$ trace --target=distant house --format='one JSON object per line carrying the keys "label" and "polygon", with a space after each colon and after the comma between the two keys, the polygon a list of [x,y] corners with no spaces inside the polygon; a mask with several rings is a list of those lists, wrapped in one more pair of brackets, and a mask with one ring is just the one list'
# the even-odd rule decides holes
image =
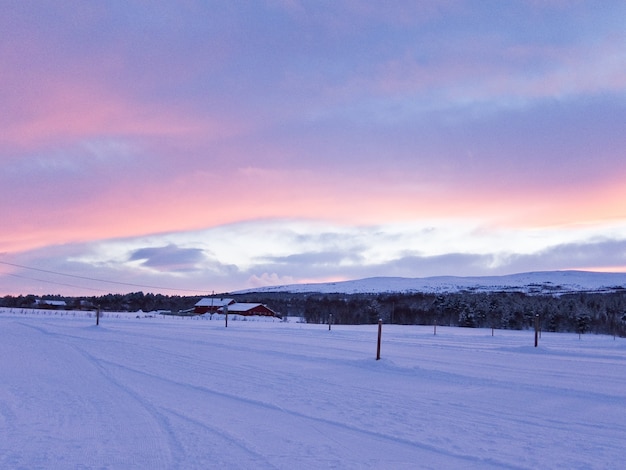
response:
{"label": "distant house", "polygon": [[52,309],[63,309],[67,307],[66,301],[60,300],[35,299],[35,305],[37,308]]}
{"label": "distant house", "polygon": [[[280,317],[277,313],[273,311],[265,305],[258,303],[234,303],[227,306],[227,310],[229,314],[234,314],[246,316],[257,315],[263,316],[267,316]],[[224,313],[225,309],[223,307],[219,309],[219,313]]]}
{"label": "distant house", "polygon": [[221,308],[227,305],[235,304],[235,299],[225,298],[217,298],[211,297],[209,298],[203,298],[195,304],[193,313],[195,314],[216,313]]}
{"label": "distant house", "polygon": [[79,305],[80,309],[94,309],[97,307],[91,301],[87,300],[80,300]]}

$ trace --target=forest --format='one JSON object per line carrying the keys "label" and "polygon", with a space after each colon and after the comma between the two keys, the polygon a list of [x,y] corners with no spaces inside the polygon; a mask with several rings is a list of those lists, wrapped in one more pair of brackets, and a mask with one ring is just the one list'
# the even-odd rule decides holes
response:
{"label": "forest", "polygon": [[505,292],[482,293],[460,292],[441,294],[416,293],[340,294],[265,294],[265,298],[256,294],[256,301],[270,304],[274,310],[293,316],[302,316],[307,323],[327,323],[332,314],[331,321],[336,324],[352,324],[375,323],[380,319],[385,323],[456,326],[463,327],[482,327],[504,329],[524,329],[533,327],[536,315],[538,315],[541,329],[545,331],[584,333],[588,332],[626,336],[626,292],[600,293],[575,293],[556,296]]}
{"label": "forest", "polygon": [[[360,324],[375,323],[380,319],[385,323],[497,328],[502,329],[525,329],[533,327],[537,315],[542,331],[608,334],[626,337],[626,290],[606,293],[590,293],[584,292],[559,295],[532,295],[519,292],[501,292],[477,293],[468,291],[442,294],[420,293],[332,294],[306,293],[267,293],[221,294],[217,296],[228,296],[239,302],[256,302],[265,304],[283,317],[300,317],[308,323]],[[99,308],[105,311],[158,311],[176,315],[191,314],[194,305],[202,296],[175,296],[138,292],[124,294],[110,294],[92,297],[65,297],[57,295],[42,296],[42,300],[65,300],[68,309],[92,309]],[[0,297],[0,307],[33,308],[37,297],[33,295]]]}

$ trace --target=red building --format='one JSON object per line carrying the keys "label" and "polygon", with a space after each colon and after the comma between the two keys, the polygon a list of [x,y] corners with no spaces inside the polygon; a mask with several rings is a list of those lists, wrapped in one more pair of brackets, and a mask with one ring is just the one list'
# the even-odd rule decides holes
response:
{"label": "red building", "polygon": [[211,297],[209,298],[204,298],[197,302],[194,307],[194,313],[197,314],[213,313],[217,313],[219,309],[227,305],[235,304],[235,299],[223,298],[217,298]]}
{"label": "red building", "polygon": [[[266,306],[262,304],[258,303],[234,303],[227,305],[228,314],[234,314],[246,316],[256,315],[267,316],[279,317],[279,315]],[[225,313],[226,308],[223,307],[219,309],[219,313]]]}

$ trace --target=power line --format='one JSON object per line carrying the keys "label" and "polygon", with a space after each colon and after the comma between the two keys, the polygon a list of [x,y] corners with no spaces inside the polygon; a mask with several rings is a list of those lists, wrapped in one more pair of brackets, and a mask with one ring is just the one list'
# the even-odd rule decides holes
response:
{"label": "power line", "polygon": [[34,281],[46,283],[63,286],[88,290],[92,290],[103,292],[107,292],[107,290],[90,287],[87,287],[70,284],[57,282],[53,281],[47,280],[31,277],[24,276],[12,273],[3,273],[6,275],[18,278]]}
{"label": "power line", "polygon": [[[62,276],[73,278],[105,283],[135,287],[146,288],[160,290],[182,291],[187,292],[206,293],[206,291],[191,289],[176,288],[156,286],[123,282],[119,281],[115,281],[85,276],[75,275],[37,268],[30,267],[4,261],[0,261],[0,264],[2,264],[14,267]],[[19,275],[9,274],[19,278]],[[55,283],[52,281],[45,281],[39,281]],[[39,279],[31,279],[35,281]],[[97,291],[101,289],[93,289]],[[73,287],[80,287],[78,286],[70,286]],[[57,283],[60,285],[65,285],[63,284]],[[29,279],[23,276],[22,277]]]}

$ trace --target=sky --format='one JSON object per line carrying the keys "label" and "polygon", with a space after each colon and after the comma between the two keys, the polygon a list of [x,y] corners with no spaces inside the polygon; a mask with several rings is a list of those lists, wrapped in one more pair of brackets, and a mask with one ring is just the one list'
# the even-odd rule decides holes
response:
{"label": "sky", "polygon": [[442,275],[474,276],[548,270],[626,271],[626,3],[553,0],[470,1],[464,0],[371,2],[367,1],[111,1],[107,2],[0,0],[0,295],[34,294],[93,295],[139,291],[194,295],[281,284],[336,281],[377,276],[424,277]]}

